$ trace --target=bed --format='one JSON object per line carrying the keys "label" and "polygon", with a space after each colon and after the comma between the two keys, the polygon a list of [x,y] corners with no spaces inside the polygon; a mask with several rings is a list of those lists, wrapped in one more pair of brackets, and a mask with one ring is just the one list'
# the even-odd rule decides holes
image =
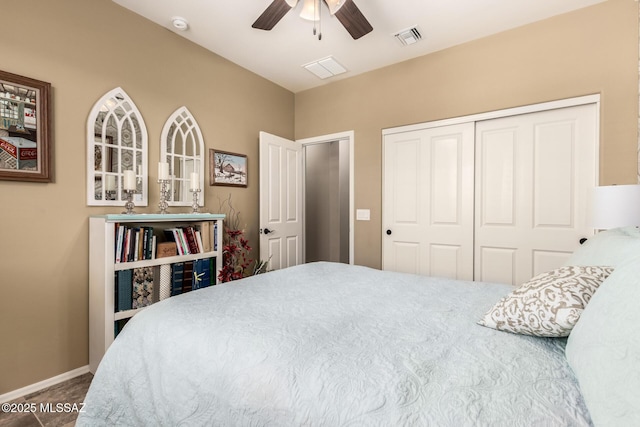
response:
{"label": "bed", "polygon": [[[590,239],[567,267],[574,270],[580,265],[600,279],[586,299],[584,288],[580,292],[586,306],[562,318],[573,323],[560,337],[507,332],[515,323],[496,317],[497,306],[513,311],[514,288],[508,285],[459,281],[381,271],[365,267],[322,262],[296,266],[200,290],[161,301],[134,316],[107,351],[90,386],[77,426],[119,425],[258,426],[554,426],[631,425],[640,419],[640,342],[637,303],[640,296],[640,261],[626,250],[606,261],[606,271],[591,268],[604,266],[597,239]],[[626,357],[620,368],[613,363],[620,353],[608,354],[612,340],[626,348]],[[612,235],[640,248],[640,237],[629,230]],[[622,314],[612,322],[599,314],[613,306]],[[618,327],[632,320],[635,326]]]}

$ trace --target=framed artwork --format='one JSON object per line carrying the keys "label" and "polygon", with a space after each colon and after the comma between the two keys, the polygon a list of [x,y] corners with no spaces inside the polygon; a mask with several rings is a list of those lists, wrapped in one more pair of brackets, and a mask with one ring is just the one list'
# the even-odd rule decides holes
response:
{"label": "framed artwork", "polygon": [[51,100],[51,84],[37,80],[3,71],[0,71],[0,179],[8,180],[42,182],[52,182],[53,178],[52,167],[53,142],[52,127],[50,116]]}
{"label": "framed artwork", "polygon": [[247,187],[247,156],[245,155],[213,149],[209,149],[209,155],[210,185],[234,186],[241,187]]}

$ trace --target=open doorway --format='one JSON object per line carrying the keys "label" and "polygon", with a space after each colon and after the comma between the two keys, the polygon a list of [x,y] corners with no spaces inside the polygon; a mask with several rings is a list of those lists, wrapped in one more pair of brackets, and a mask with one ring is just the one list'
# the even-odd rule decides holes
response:
{"label": "open doorway", "polygon": [[325,261],[349,263],[349,203],[350,199],[349,176],[349,144],[347,139],[337,140],[303,145],[304,179],[305,179],[304,196],[305,262]]}
{"label": "open doorway", "polygon": [[353,264],[353,174],[353,132],[342,133],[299,140],[303,148],[303,177],[304,183],[303,192],[304,226],[304,262],[327,261]]}

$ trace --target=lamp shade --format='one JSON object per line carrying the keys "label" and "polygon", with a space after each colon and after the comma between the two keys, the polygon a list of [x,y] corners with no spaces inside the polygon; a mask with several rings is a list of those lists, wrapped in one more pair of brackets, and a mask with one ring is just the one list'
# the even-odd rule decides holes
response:
{"label": "lamp shade", "polygon": [[300,17],[306,20],[313,21],[318,21],[321,13],[320,8],[320,0],[304,0],[303,6],[300,15]]}
{"label": "lamp shade", "polygon": [[592,203],[592,226],[596,229],[608,229],[627,226],[636,226],[640,225],[640,185],[613,185],[596,187],[593,192]]}

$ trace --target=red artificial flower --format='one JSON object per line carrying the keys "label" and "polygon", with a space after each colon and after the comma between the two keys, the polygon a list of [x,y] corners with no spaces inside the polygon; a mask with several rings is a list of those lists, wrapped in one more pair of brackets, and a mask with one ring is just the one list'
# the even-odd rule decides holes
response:
{"label": "red artificial flower", "polygon": [[237,229],[225,229],[225,244],[223,247],[223,267],[218,275],[220,282],[226,282],[243,278],[246,270],[253,261],[247,256],[251,250],[248,239],[244,238],[244,231]]}

